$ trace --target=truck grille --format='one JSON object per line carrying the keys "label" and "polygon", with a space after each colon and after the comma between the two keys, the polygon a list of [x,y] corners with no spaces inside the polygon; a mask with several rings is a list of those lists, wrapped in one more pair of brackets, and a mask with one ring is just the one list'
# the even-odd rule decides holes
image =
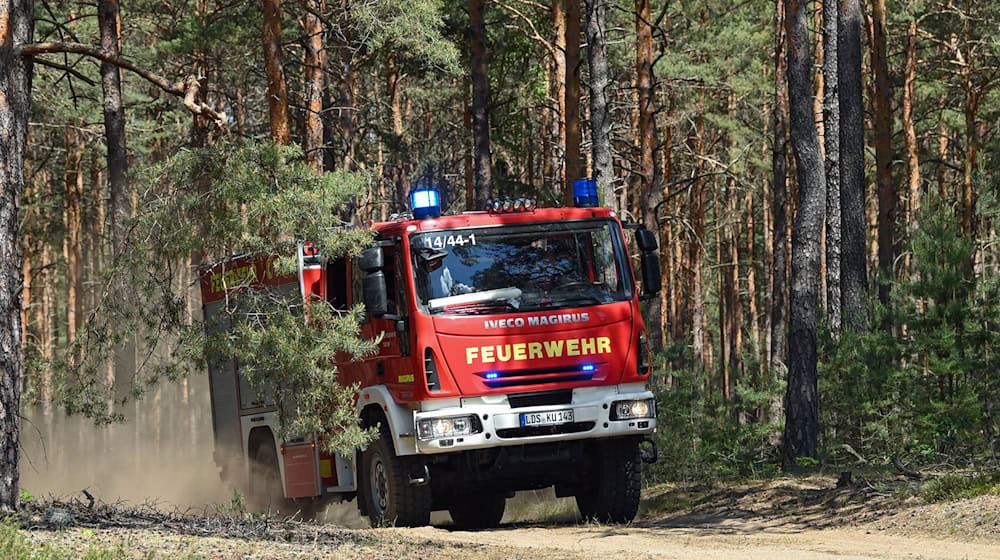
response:
{"label": "truck grille", "polygon": [[567,434],[583,432],[588,431],[594,428],[595,422],[590,421],[586,422],[577,422],[551,426],[537,426],[500,429],[496,431],[498,437],[505,439],[548,435]]}
{"label": "truck grille", "polygon": [[593,379],[597,367],[591,363],[580,367],[568,368],[551,368],[529,369],[502,371],[492,371],[480,373],[486,386],[492,388],[502,388],[537,385],[556,382],[588,381]]}
{"label": "truck grille", "polygon": [[508,396],[508,401],[511,408],[520,408],[536,406],[562,405],[571,404],[573,393],[571,389],[562,390],[528,393],[513,394]]}

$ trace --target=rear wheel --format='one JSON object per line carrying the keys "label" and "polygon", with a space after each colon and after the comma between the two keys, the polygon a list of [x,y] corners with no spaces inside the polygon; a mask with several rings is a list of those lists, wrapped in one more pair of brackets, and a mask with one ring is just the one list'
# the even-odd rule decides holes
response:
{"label": "rear wheel", "polygon": [[595,482],[577,493],[576,501],[583,519],[614,523],[630,523],[637,514],[641,490],[641,461],[638,441],[634,440],[619,439],[603,442],[598,449],[599,456],[594,458],[593,466]]}
{"label": "rear wheel", "polygon": [[250,469],[249,493],[252,507],[257,510],[264,512],[282,512],[286,506],[278,462],[277,453],[273,441],[266,440],[259,443],[253,451]]}
{"label": "rear wheel", "polygon": [[360,499],[366,500],[365,510],[373,527],[388,526],[408,526],[412,527],[429,525],[430,519],[431,495],[430,484],[411,484],[408,468],[416,466],[408,457],[396,457],[388,430],[383,427],[377,440],[370,445],[362,454],[362,471],[364,478]]}
{"label": "rear wheel", "polygon": [[470,496],[468,501],[453,505],[449,509],[455,528],[462,529],[482,529],[498,527],[505,511],[506,495],[502,494],[488,494],[484,496]]}

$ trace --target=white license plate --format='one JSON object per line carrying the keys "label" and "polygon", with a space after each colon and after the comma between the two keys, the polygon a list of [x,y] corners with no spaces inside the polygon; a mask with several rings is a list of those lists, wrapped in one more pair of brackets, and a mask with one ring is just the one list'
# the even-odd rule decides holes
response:
{"label": "white license plate", "polygon": [[564,424],[574,422],[574,417],[573,410],[558,410],[554,411],[549,411],[526,413],[520,413],[520,424],[522,427],[531,426],[543,426]]}

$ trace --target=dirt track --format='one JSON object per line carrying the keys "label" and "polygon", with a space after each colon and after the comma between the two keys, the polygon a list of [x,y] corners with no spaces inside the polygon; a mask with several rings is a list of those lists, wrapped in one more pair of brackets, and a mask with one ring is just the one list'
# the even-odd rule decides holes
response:
{"label": "dirt track", "polygon": [[[569,560],[589,558],[670,559],[948,559],[1000,560],[1000,496],[986,496],[949,504],[923,505],[917,499],[900,499],[879,486],[837,488],[831,479],[783,480],[714,489],[668,489],[651,492],[645,511],[633,526],[608,526],[575,523],[572,500],[516,500],[509,504],[506,524],[492,531],[464,532],[449,530],[447,516],[435,516],[435,527],[412,529],[349,529],[329,523],[285,523],[275,520],[248,528],[245,522],[226,523],[210,517],[166,517],[126,513],[108,523],[94,523],[82,511],[70,526],[60,530],[33,529],[29,533],[35,541],[56,542],[81,552],[91,545],[121,546],[128,558],[144,558],[152,551],[156,558],[231,558],[248,559],[307,558],[408,559]],[[353,504],[344,504],[326,518],[343,523]],[[27,525],[40,526],[36,518]]]}

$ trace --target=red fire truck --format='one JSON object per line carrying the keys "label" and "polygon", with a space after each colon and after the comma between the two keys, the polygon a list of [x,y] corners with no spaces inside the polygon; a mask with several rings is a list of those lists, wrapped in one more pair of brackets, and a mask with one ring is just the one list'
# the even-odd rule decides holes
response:
{"label": "red fire truck", "polygon": [[[381,340],[374,356],[336,362],[339,383],[361,385],[355,406],[360,424],[378,430],[377,440],[353,456],[328,455],[316,435],[280,440],[276,406],[243,380],[236,360],[216,361],[209,367],[216,457],[225,477],[244,482],[252,494],[276,496],[286,500],[357,499],[359,510],[375,525],[428,525],[431,511],[448,510],[456,526],[472,528],[495,526],[502,520],[506,499],[516,491],[554,487],[557,497],[574,496],[583,517],[628,523],[638,511],[642,463],[656,460],[651,435],[656,426],[654,395],[649,391],[650,357],[639,301],[658,292],[660,282],[655,235],[647,229],[624,227],[610,209],[592,207],[536,208],[533,199],[491,200],[486,211],[440,216],[437,192],[425,189],[411,194],[412,213],[374,226],[377,241],[357,258],[321,258],[300,247],[298,277],[274,275],[269,259],[236,258],[203,273],[201,285],[206,324],[224,308],[230,287],[252,285],[299,291],[306,300],[318,298],[341,310],[362,302],[366,310],[363,337]],[[644,288],[641,294],[632,270],[626,231],[633,228]]]}

